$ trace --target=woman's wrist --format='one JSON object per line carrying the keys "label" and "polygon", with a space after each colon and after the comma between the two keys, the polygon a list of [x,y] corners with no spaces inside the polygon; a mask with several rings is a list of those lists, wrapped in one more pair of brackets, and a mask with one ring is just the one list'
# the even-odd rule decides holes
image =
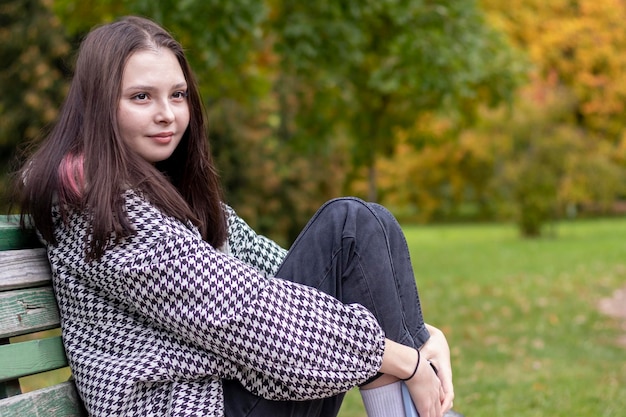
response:
{"label": "woman's wrist", "polygon": [[413,371],[410,376],[409,376],[406,378],[401,378],[402,381],[407,381],[413,378],[417,372],[419,366],[421,361],[421,355],[419,349],[416,349],[417,357],[416,363]]}
{"label": "woman's wrist", "polygon": [[384,350],[382,365],[380,369],[380,372],[394,376],[401,380],[408,380],[414,377],[420,365],[420,354],[418,350],[414,348],[400,344],[389,339],[385,339],[385,352]]}

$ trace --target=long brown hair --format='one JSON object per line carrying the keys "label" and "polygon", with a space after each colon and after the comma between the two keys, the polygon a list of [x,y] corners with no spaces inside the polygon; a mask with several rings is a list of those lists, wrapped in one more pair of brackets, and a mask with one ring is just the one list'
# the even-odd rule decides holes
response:
{"label": "long brown hair", "polygon": [[[137,189],[166,214],[184,221],[191,221],[198,226],[204,238],[215,247],[220,246],[226,238],[226,222],[221,204],[222,194],[218,176],[209,151],[205,115],[197,83],[180,44],[165,30],[150,20],[138,17],[125,17],[113,23],[98,27],[89,33],[80,46],[73,79],[57,123],[37,151],[30,157],[16,177],[16,184],[23,221],[28,214],[45,240],[56,245],[51,212],[57,198],[61,210],[73,209],[88,210],[91,221],[91,237],[86,256],[91,259],[101,256],[106,248],[106,243],[113,234],[117,239],[134,233],[123,208],[122,192],[129,188]],[[118,132],[117,108],[121,94],[122,76],[127,59],[137,51],[156,47],[169,48],[175,54],[187,81],[190,118],[189,125],[180,143],[170,158],[153,166],[127,147]]]}

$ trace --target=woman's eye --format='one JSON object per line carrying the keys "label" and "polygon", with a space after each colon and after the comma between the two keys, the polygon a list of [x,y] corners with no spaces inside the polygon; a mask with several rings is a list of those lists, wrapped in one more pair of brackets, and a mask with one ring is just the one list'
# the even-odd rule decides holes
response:
{"label": "woman's eye", "polygon": [[174,93],[172,97],[175,99],[180,100],[181,100],[187,97],[187,92],[185,91],[178,91]]}
{"label": "woman's eye", "polygon": [[148,97],[149,96],[145,93],[138,93],[132,97],[132,99],[137,100],[138,100],[142,101],[147,99]]}

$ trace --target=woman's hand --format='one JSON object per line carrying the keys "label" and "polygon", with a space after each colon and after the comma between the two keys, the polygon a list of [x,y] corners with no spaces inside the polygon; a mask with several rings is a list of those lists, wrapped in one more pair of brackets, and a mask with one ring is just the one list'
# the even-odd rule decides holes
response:
{"label": "woman's hand", "polygon": [[429,364],[426,357],[420,354],[420,362],[416,369],[418,358],[418,352],[413,348],[386,339],[382,365],[379,371],[385,374],[370,384],[366,388],[372,388],[391,382],[387,379],[392,378],[392,382],[398,379],[410,378],[405,381],[420,417],[441,417],[443,413],[444,394],[441,381]]}
{"label": "woman's hand", "polygon": [[450,356],[450,350],[445,336],[441,330],[433,326],[425,324],[431,336],[429,340],[423,345],[421,349],[422,360],[430,361],[435,367],[443,390],[442,402],[441,403],[442,411],[445,412],[451,409],[453,405],[454,395],[454,390],[452,380],[452,372]]}
{"label": "woman's hand", "polygon": [[422,356],[417,370],[414,376],[405,382],[418,412],[420,417],[441,417],[445,411],[442,407],[444,396],[443,387],[435,372],[425,357]]}

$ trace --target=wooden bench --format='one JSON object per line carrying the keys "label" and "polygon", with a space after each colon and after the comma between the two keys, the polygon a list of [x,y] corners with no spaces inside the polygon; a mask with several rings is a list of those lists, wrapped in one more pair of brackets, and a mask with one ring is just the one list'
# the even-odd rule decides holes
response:
{"label": "wooden bench", "polygon": [[[68,380],[69,370],[59,330],[59,314],[51,283],[51,274],[45,251],[33,233],[20,230],[16,218],[0,216],[0,417],[29,416],[86,416],[87,414],[78,396],[73,382]],[[65,381],[53,382],[53,385],[27,392],[23,392],[24,378],[20,384],[20,379],[32,375],[49,376],[50,371],[66,368],[56,372],[52,379],[63,377]]]}

